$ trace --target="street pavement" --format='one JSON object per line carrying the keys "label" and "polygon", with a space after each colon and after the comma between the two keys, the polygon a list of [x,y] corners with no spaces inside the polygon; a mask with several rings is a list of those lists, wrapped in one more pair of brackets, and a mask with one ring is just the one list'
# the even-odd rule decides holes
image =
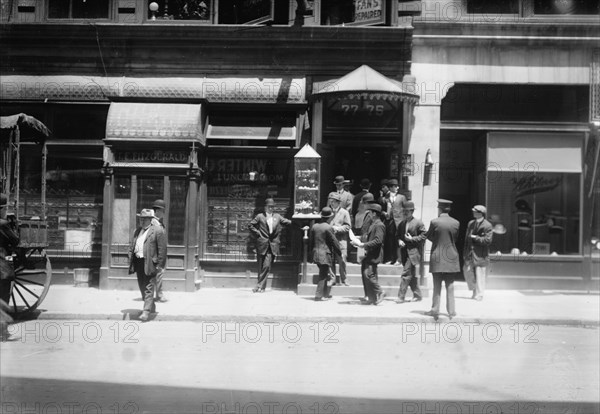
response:
{"label": "street pavement", "polygon": [[[423,314],[431,307],[431,298],[425,298],[420,302],[397,304],[394,298],[387,297],[379,306],[362,304],[358,297],[335,296],[329,301],[317,302],[311,297],[298,296],[294,291],[269,289],[264,293],[254,293],[248,288],[203,288],[193,292],[166,292],[168,303],[157,303],[157,312],[149,321],[222,321],[262,322],[269,321],[324,322],[377,323],[414,322],[431,321],[431,317]],[[457,282],[458,288],[455,294],[457,317],[452,321],[481,323],[492,322],[507,324],[517,322],[550,325],[581,326],[598,327],[600,318],[600,296],[598,292],[569,291],[539,291],[488,290],[483,301],[479,302],[471,299],[471,292],[463,288]],[[134,320],[138,318],[143,305],[138,291],[111,290],[63,285],[53,285],[36,313],[36,319],[55,320]],[[445,311],[445,290],[443,290],[440,322],[449,321]]]}

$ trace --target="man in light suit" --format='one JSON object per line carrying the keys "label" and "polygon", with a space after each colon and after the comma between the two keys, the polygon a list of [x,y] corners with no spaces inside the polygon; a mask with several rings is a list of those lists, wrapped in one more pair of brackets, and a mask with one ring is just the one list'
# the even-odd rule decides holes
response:
{"label": "man in light suit", "polygon": [[329,222],[334,215],[330,207],[324,207],[321,212],[321,221],[313,225],[310,231],[309,239],[314,263],[319,267],[319,280],[315,297],[316,301],[326,300],[330,298],[330,287],[327,282],[329,281],[330,268],[333,264],[333,255],[340,255],[340,245],[334,234],[333,228]]}
{"label": "man in light suit", "polygon": [[253,290],[254,294],[258,292],[263,293],[266,289],[268,274],[270,273],[272,264],[279,253],[280,241],[280,236],[283,225],[289,225],[291,221],[274,212],[275,203],[272,198],[265,199],[265,212],[257,215],[250,223],[248,228],[256,237],[257,260],[259,269],[258,274],[258,281],[256,286]]}
{"label": "man in light suit", "polygon": [[405,219],[399,224],[396,236],[400,250],[400,258],[403,268],[398,295],[398,303],[404,303],[407,290],[409,285],[413,293],[413,301],[422,301],[422,296],[418,282],[417,269],[421,262],[423,241],[408,240],[405,236],[417,237],[426,232],[425,226],[421,220],[413,216],[414,210],[414,203],[408,200],[404,205],[404,211]]}
{"label": "man in light suit", "polygon": [[481,301],[484,294],[488,267],[490,263],[489,256],[489,247],[492,242],[493,234],[493,227],[491,223],[485,219],[486,213],[486,208],[482,205],[475,205],[472,209],[473,219],[468,223],[465,238],[463,255],[464,263],[463,273],[469,289],[473,291],[472,298]]}
{"label": "man in light suit", "polygon": [[353,245],[357,247],[363,247],[365,250],[365,256],[361,263],[361,272],[367,288],[367,295],[369,299],[365,304],[372,304],[379,305],[383,300],[385,295],[378,282],[378,264],[383,261],[383,245],[385,234],[385,226],[381,220],[382,209],[379,204],[374,203],[367,206],[371,212],[373,220],[365,236],[364,234],[365,241],[353,241]]}
{"label": "man in light suit", "polygon": [[438,199],[438,217],[432,220],[427,232],[415,237],[407,235],[405,239],[410,240],[424,241],[426,238],[432,242],[432,248],[430,256],[430,271],[433,275],[434,288],[432,300],[432,309],[425,315],[433,316],[437,321],[439,314],[442,282],[444,282],[446,287],[446,304],[449,317],[451,319],[456,316],[455,307],[454,288],[453,284],[456,273],[460,272],[459,254],[456,245],[460,224],[457,220],[449,216],[451,209],[452,201],[442,199]]}
{"label": "man in light suit", "polygon": [[166,261],[167,242],[164,230],[160,227],[151,225],[153,219],[156,218],[152,209],[144,209],[137,215],[141,221],[141,226],[135,230],[129,250],[130,265],[129,274],[137,273],[138,285],[144,299],[144,305],[140,320],[145,321],[149,319],[150,313],[155,312],[155,307],[154,294],[157,274],[163,271]]}
{"label": "man in light suit", "polygon": [[346,181],[344,176],[335,176],[334,183],[336,187],[336,191],[340,196],[340,204],[341,208],[345,209],[350,212],[351,208],[352,210],[353,195],[344,188]]}
{"label": "man in light suit", "polygon": [[328,203],[333,213],[333,217],[330,223],[333,228],[336,237],[340,245],[340,252],[334,254],[334,262],[337,264],[339,272],[340,284],[347,286],[349,286],[346,281],[346,267],[348,247],[348,239],[351,226],[351,221],[349,212],[340,206],[341,198],[338,192],[331,192],[328,197]]}
{"label": "man in light suit", "polygon": [[385,197],[385,201],[388,206],[384,209],[386,213],[385,219],[386,229],[386,243],[385,241],[386,256],[385,260],[390,262],[390,264],[402,264],[399,252],[399,248],[397,243],[396,234],[398,226],[404,218],[404,213],[403,208],[406,201],[406,197],[398,192],[399,187],[397,179],[389,179],[388,182],[389,191]]}

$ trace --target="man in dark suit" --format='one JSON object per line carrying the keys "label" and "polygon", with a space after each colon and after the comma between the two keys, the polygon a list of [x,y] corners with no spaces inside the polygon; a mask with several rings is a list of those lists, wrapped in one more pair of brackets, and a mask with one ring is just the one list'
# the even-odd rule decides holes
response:
{"label": "man in dark suit", "polygon": [[257,260],[259,269],[258,274],[258,281],[256,286],[253,290],[254,293],[265,291],[268,277],[272,264],[279,253],[280,241],[280,236],[283,225],[289,225],[291,221],[274,212],[275,203],[272,198],[265,199],[265,213],[260,213],[250,222],[249,229],[256,237]]}
{"label": "man in dark suit", "polygon": [[321,221],[313,225],[310,231],[309,239],[314,263],[319,267],[319,280],[315,297],[316,302],[330,298],[330,287],[328,283],[331,268],[333,264],[333,256],[341,254],[341,246],[334,233],[333,226],[329,223],[334,215],[332,209],[328,207],[324,207],[321,212]]}
{"label": "man in dark suit", "polygon": [[156,275],[163,271],[166,261],[166,255],[167,245],[165,233],[161,227],[152,225],[152,221],[155,217],[153,209],[144,209],[137,215],[141,221],[141,226],[136,229],[129,249],[130,267],[129,273],[137,273],[138,285],[144,299],[144,305],[140,320],[147,321],[151,312],[155,312],[155,305],[154,296],[156,280]]}
{"label": "man in dark suit", "polygon": [[460,272],[460,267],[458,251],[456,245],[460,225],[457,220],[449,216],[451,209],[452,201],[440,199],[438,201],[438,218],[433,219],[430,224],[429,229],[424,233],[414,238],[408,235],[406,237],[407,240],[413,240],[424,241],[426,238],[432,242],[432,248],[430,256],[430,271],[433,275],[433,279],[434,287],[431,310],[425,315],[433,316],[437,321],[439,314],[442,281],[446,287],[446,303],[448,314],[451,320],[456,315],[455,308],[454,289],[453,285],[455,274]]}
{"label": "man in dark suit", "polygon": [[381,220],[382,209],[380,205],[373,203],[368,206],[373,218],[372,223],[365,236],[365,241],[352,241],[356,247],[363,247],[365,250],[365,256],[361,263],[361,272],[367,288],[368,303],[379,304],[383,301],[385,295],[378,282],[378,264],[382,262],[383,258],[383,245],[385,234],[385,226]]}
{"label": "man in dark suit", "polygon": [[397,229],[400,223],[404,218],[403,206],[406,201],[406,197],[398,192],[399,186],[398,180],[394,178],[388,180],[389,191],[385,197],[385,201],[387,205],[385,217],[386,232],[385,249],[384,253],[385,257],[385,261],[391,264],[401,264],[401,259],[399,253],[399,248],[397,242],[396,235]]}
{"label": "man in dark suit", "polygon": [[359,223],[356,223],[356,215],[360,212],[364,216],[364,210],[361,205],[362,198],[365,194],[370,193],[371,181],[367,178],[363,178],[360,183],[361,191],[355,195],[354,195],[352,203],[351,215],[353,227],[353,229],[360,229],[362,224],[362,218]]}
{"label": "man in dark suit", "polygon": [[426,232],[425,226],[421,220],[413,216],[414,210],[414,203],[408,200],[404,205],[404,211],[405,219],[399,224],[396,236],[400,250],[400,258],[403,268],[398,295],[398,303],[404,303],[407,290],[409,285],[413,293],[413,301],[422,301],[422,296],[418,282],[417,269],[421,262],[423,242],[418,240],[408,240],[405,236],[417,237]]}
{"label": "man in dark suit", "polygon": [[486,208],[482,205],[475,205],[472,209],[473,219],[468,223],[465,238],[463,255],[464,263],[463,273],[469,289],[473,291],[472,298],[481,301],[484,294],[488,267],[490,263],[489,258],[489,247],[492,242],[493,234],[493,227],[491,223],[486,220]]}

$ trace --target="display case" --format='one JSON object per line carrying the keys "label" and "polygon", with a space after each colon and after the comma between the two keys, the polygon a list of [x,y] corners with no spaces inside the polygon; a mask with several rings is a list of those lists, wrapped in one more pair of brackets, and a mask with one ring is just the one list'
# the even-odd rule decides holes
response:
{"label": "display case", "polygon": [[310,219],[320,217],[320,213],[319,209],[320,203],[319,197],[320,189],[320,155],[307,143],[294,157],[295,176],[294,191],[294,213],[293,218],[308,218]]}

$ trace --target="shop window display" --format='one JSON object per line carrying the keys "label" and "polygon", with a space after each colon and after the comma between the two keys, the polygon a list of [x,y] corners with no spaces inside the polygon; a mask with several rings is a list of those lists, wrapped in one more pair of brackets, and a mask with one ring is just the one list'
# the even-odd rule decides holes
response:
{"label": "shop window display", "polygon": [[573,173],[488,171],[488,219],[498,228],[507,230],[495,235],[491,248],[491,253],[529,255],[559,255],[580,254],[580,208],[581,174]]}

